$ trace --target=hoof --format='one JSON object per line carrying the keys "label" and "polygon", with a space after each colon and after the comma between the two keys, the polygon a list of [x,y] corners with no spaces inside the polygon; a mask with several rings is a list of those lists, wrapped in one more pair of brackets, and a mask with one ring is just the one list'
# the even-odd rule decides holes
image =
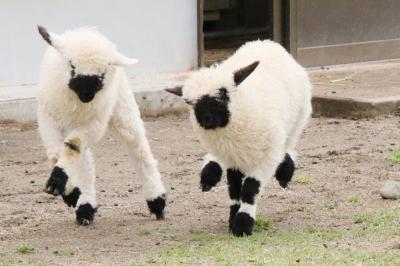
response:
{"label": "hoof", "polygon": [[223,171],[219,164],[213,161],[209,161],[207,165],[205,165],[201,172],[201,179],[200,183],[202,191],[204,192],[209,191],[213,187],[220,181],[222,174]]}
{"label": "hoof", "polygon": [[86,226],[92,223],[93,223],[94,217],[94,215],[97,210],[96,208],[93,208],[91,204],[87,203],[83,205],[80,205],[76,211],[76,223],[79,225]]}
{"label": "hoof", "polygon": [[232,231],[234,219],[240,207],[240,205],[238,204],[233,204],[235,205],[231,205],[230,208],[229,225],[229,230]]}
{"label": "hoof", "polygon": [[149,209],[151,213],[156,215],[157,220],[165,219],[164,218],[164,211],[166,204],[166,196],[167,195],[163,194],[162,195],[152,200],[147,200],[147,204]]}
{"label": "hoof", "polygon": [[54,167],[52,172],[46,184],[45,191],[46,193],[51,194],[55,196],[62,194],[65,192],[65,188],[68,178],[68,177],[62,168],[55,166],[57,167]]}
{"label": "hoof", "polygon": [[75,187],[72,191],[72,192],[67,195],[62,195],[62,197],[64,201],[68,206],[69,207],[76,207],[77,202],[81,193],[79,188]]}
{"label": "hoof", "polygon": [[245,235],[252,235],[254,224],[254,220],[249,214],[242,212],[238,212],[234,218],[232,228],[232,234],[238,237],[242,237]]}

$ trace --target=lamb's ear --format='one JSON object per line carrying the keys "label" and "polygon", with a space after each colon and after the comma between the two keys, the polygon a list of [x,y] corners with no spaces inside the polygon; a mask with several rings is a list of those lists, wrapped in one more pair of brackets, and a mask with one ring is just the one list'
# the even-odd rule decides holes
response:
{"label": "lamb's ear", "polygon": [[173,94],[178,96],[182,96],[182,91],[183,87],[182,86],[178,86],[173,88],[168,88],[164,90],[166,91]]}
{"label": "lamb's ear", "polygon": [[243,82],[255,69],[258,66],[259,62],[260,61],[255,61],[255,62],[234,72],[234,81],[236,86]]}
{"label": "lamb's ear", "polygon": [[59,48],[60,44],[59,37],[58,35],[53,33],[49,33],[47,29],[44,27],[39,25],[37,26],[39,33],[46,42],[50,45],[56,48]]}
{"label": "lamb's ear", "polygon": [[115,56],[114,61],[112,63],[113,65],[117,65],[124,66],[133,65],[139,62],[138,60],[133,58],[129,58],[125,56],[118,52],[117,52]]}

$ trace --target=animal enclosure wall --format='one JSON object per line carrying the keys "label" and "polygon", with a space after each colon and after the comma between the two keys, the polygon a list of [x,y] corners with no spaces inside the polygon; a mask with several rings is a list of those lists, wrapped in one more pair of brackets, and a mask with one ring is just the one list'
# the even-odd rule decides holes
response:
{"label": "animal enclosure wall", "polygon": [[377,60],[400,58],[400,1],[393,0],[285,0],[286,11],[289,15],[289,20],[287,24],[289,35],[289,50],[304,66],[312,66],[347,63]]}
{"label": "animal enclosure wall", "polygon": [[1,38],[0,47],[0,95],[3,88],[13,86],[29,85],[36,84],[38,75],[40,61],[46,45],[37,32],[36,25],[40,24],[46,26],[50,31],[61,33],[66,30],[81,26],[95,26],[118,45],[121,52],[130,57],[138,58],[140,63],[128,69],[129,74],[179,72],[198,67],[197,20],[197,0],[166,0],[162,1],[152,0],[121,0],[117,1],[99,0],[87,0],[83,1],[71,0],[37,0],[33,1],[15,0],[0,1],[0,34]]}

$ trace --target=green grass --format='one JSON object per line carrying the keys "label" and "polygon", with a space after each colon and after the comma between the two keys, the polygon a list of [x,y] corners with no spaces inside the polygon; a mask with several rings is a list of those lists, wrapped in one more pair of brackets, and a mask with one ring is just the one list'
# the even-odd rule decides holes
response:
{"label": "green grass", "polygon": [[[195,237],[183,243],[177,242],[177,246],[171,246],[151,254],[143,260],[134,263],[133,265],[146,265],[150,263],[157,265],[400,265],[400,252],[397,242],[386,248],[384,246],[386,240],[400,235],[400,226],[399,222],[400,208],[395,209],[388,209],[378,213],[359,215],[358,223],[354,229],[344,230],[321,229],[313,226],[307,226],[301,230],[292,231],[278,230],[272,227],[270,222],[259,218],[255,226],[267,230],[257,230],[251,237],[237,238],[228,234],[212,235],[196,232]],[[374,243],[367,249],[358,243],[370,243]],[[375,247],[382,247],[381,249]]]}
{"label": "green grass", "polygon": [[311,177],[309,176],[296,176],[293,178],[293,182],[299,184],[307,184],[311,183]]}
{"label": "green grass", "polygon": [[349,196],[346,201],[349,203],[358,203],[360,200],[358,196],[354,195],[350,196]]}
{"label": "green grass", "polygon": [[391,152],[387,158],[388,161],[393,164],[397,164],[400,163],[400,148],[399,150],[395,150]]}
{"label": "green grass", "polygon": [[45,264],[41,262],[37,262],[21,261],[12,261],[0,258],[0,266],[45,266]]}
{"label": "green grass", "polygon": [[55,251],[54,253],[59,256],[68,257],[70,257],[74,255],[74,252],[72,250],[66,249],[67,250],[63,250]]}
{"label": "green grass", "polygon": [[270,230],[271,226],[271,222],[262,218],[257,218],[255,222],[255,231],[258,232],[266,231]]}
{"label": "green grass", "polygon": [[17,252],[23,254],[29,254],[34,252],[34,248],[26,245],[22,245],[22,246],[17,247]]}

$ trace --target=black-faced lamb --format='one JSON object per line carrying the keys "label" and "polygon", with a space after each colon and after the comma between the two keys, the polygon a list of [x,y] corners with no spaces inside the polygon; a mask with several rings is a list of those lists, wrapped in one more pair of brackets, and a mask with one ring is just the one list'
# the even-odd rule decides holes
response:
{"label": "black-faced lamb", "polygon": [[226,168],[229,194],[231,201],[230,209],[229,228],[235,236],[251,235],[255,221],[257,200],[264,187],[275,175],[282,187],[286,187],[292,176],[295,169],[295,146],[311,113],[311,86],[307,73],[291,56],[283,47],[269,40],[250,42],[242,46],[236,53],[221,64],[202,69],[194,73],[185,81],[183,86],[166,90],[180,96],[191,106],[191,119],[194,129],[210,154],[206,156],[204,166],[201,172],[201,186],[204,191],[209,190],[220,181],[223,172]]}
{"label": "black-faced lamb", "polygon": [[43,38],[49,45],[44,56],[39,80],[38,113],[39,133],[46,148],[48,158],[52,163],[53,169],[46,185],[45,192],[55,195],[61,195],[67,204],[75,208],[77,224],[86,225],[92,223],[97,208],[95,184],[95,168],[91,148],[104,136],[107,127],[126,144],[133,162],[137,169],[138,175],[144,179],[144,192],[150,212],[156,215],[157,219],[162,219],[165,206],[165,190],[157,166],[157,162],[152,155],[138,107],[128,84],[128,79],[124,66],[134,64],[138,60],[128,58],[119,53],[113,43],[95,29],[86,27],[68,31],[60,35],[50,33],[43,27],[39,26],[38,30]]}

